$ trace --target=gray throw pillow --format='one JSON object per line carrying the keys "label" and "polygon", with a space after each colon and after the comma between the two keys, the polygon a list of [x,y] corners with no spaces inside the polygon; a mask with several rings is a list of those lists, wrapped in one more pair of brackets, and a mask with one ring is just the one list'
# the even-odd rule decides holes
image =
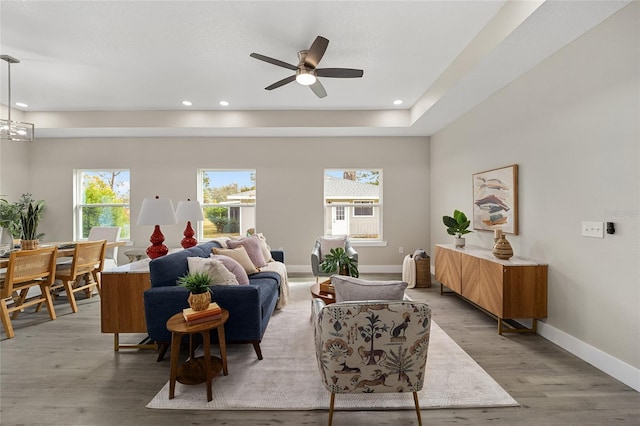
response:
{"label": "gray throw pillow", "polygon": [[336,302],[351,301],[378,300],[403,300],[405,290],[408,284],[403,281],[375,281],[365,280],[343,275],[332,275],[331,281],[335,288]]}

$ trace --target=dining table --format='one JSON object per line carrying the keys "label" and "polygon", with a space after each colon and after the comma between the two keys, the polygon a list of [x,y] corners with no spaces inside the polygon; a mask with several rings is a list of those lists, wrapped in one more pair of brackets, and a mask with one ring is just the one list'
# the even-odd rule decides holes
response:
{"label": "dining table", "polygon": [[[68,241],[66,242],[44,242],[39,244],[39,248],[49,247],[53,245],[58,247],[57,255],[58,259],[73,257],[75,248],[77,242],[73,241]],[[126,241],[107,241],[106,247],[107,249],[126,245]],[[8,251],[4,256],[0,258],[0,268],[7,268],[9,261],[9,253],[12,251]],[[63,262],[67,262],[68,260],[63,260]]]}

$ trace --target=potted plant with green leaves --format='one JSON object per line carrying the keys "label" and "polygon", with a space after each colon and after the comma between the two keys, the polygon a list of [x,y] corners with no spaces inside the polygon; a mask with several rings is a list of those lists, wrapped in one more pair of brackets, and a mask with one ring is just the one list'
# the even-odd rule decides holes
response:
{"label": "potted plant with green leaves", "polygon": [[209,286],[213,283],[211,278],[207,272],[189,272],[188,274],[179,278],[177,283],[189,291],[190,293],[188,300],[190,307],[195,311],[199,311],[207,309],[207,308],[211,302],[211,297],[212,291]]}
{"label": "potted plant with green leaves", "polygon": [[467,229],[470,225],[470,220],[468,220],[465,214],[459,210],[455,210],[453,216],[443,216],[443,222],[447,229],[447,234],[455,236],[455,247],[465,247],[465,240],[463,237],[463,235],[473,232]]}
{"label": "potted plant with green leaves", "polygon": [[29,199],[25,206],[21,209],[20,214],[21,229],[22,231],[21,248],[25,250],[36,249],[38,248],[39,240],[39,235],[37,230],[42,211],[44,208],[44,200],[39,200],[37,201]]}
{"label": "potted plant with green leaves", "polygon": [[21,235],[21,224],[20,213],[15,204],[10,203],[4,199],[0,199],[0,252],[11,250],[14,246],[13,242],[14,238],[19,238]]}
{"label": "potted plant with green leaves", "polygon": [[324,256],[324,260],[319,264],[324,273],[338,273],[342,275],[348,275],[357,278],[359,275],[357,259],[348,256],[346,252],[343,248],[340,247],[336,248],[332,248],[329,253]]}

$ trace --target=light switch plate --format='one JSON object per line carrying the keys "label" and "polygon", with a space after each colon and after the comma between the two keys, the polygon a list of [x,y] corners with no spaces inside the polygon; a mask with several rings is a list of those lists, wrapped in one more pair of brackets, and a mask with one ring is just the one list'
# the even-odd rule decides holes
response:
{"label": "light switch plate", "polygon": [[596,238],[604,238],[604,223],[600,222],[582,221],[582,236]]}

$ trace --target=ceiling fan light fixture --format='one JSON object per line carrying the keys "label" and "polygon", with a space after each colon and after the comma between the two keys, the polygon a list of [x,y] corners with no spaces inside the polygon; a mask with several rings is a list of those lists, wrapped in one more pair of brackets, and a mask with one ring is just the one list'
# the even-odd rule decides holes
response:
{"label": "ceiling fan light fixture", "polygon": [[296,71],[296,80],[299,84],[307,86],[311,85],[315,83],[317,79],[313,71],[312,71],[300,69]]}

